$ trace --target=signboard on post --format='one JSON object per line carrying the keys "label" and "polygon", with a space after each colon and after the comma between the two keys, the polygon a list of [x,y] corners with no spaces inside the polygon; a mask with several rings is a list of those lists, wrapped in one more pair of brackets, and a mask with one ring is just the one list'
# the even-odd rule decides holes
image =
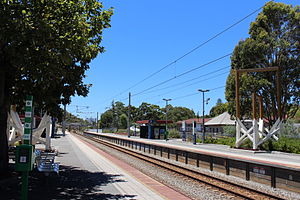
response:
{"label": "signboard on post", "polygon": [[26,96],[25,109],[25,117],[24,130],[24,134],[23,138],[24,144],[31,144],[32,134],[32,119],[33,115],[32,114],[33,96],[28,95]]}
{"label": "signboard on post", "polygon": [[23,140],[23,144],[19,146],[17,146],[16,151],[16,170],[18,171],[22,171],[22,177],[21,200],[27,200],[28,198],[28,179],[29,173],[33,168],[34,158],[32,142],[32,122],[33,114],[32,110],[33,100],[33,96],[26,96],[25,107],[25,116],[24,129]]}

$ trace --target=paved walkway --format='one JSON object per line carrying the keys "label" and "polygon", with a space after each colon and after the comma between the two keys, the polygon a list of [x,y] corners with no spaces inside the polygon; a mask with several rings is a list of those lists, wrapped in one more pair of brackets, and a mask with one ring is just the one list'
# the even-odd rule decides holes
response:
{"label": "paved walkway", "polygon": [[[188,198],[177,192],[148,177],[127,164],[115,158],[73,135],[67,133],[66,136],[61,138],[52,140],[52,144],[60,153],[56,160],[60,162],[60,165],[64,168],[70,168],[87,172],[91,174],[90,178],[95,178],[97,175],[98,185],[96,182],[88,189],[92,195],[98,199],[137,199],[150,200],[173,199],[188,199]],[[86,184],[90,180],[80,180],[77,184]]]}
{"label": "paved walkway", "polygon": [[[282,166],[286,168],[291,168],[300,171],[300,154],[295,154],[279,152],[252,151],[249,150],[235,149],[225,145],[211,144],[198,144],[194,145],[190,142],[186,142],[179,139],[171,139],[167,141],[164,140],[142,139],[138,137],[131,136],[130,139],[139,141],[143,141],[148,143],[159,144],[171,147],[174,147],[185,150],[190,150],[201,153],[209,154],[217,156],[226,157],[233,159],[238,159],[248,161],[253,161],[258,163],[267,164],[278,166]],[[100,133],[102,134],[112,136],[128,138],[127,136],[114,134],[104,133]]]}

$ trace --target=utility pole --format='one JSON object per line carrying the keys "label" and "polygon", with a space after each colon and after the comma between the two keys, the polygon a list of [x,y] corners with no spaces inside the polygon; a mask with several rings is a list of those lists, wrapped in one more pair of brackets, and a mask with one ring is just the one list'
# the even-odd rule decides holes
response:
{"label": "utility pole", "polygon": [[194,146],[196,143],[196,138],[195,127],[195,123],[194,119],[192,123],[192,127],[193,141]]}
{"label": "utility pole", "polygon": [[62,127],[63,136],[65,136],[66,126],[66,104],[64,104],[64,114],[63,118]]}
{"label": "utility pole", "polygon": [[130,137],[130,114],[131,100],[131,94],[129,91],[129,99],[128,112],[128,116],[127,125],[128,131],[127,129],[128,133],[128,137]]}
{"label": "utility pole", "polygon": [[165,98],[162,100],[166,101],[166,117],[165,124],[166,128],[165,135],[165,139],[168,140],[168,131],[167,124],[168,118],[167,113],[168,115],[168,110],[167,105],[168,107],[168,101],[171,101],[173,99],[165,99]]}
{"label": "utility pole", "polygon": [[97,131],[96,131],[98,134],[98,112],[97,112],[96,125],[96,127]]}
{"label": "utility pole", "polygon": [[209,90],[204,90],[200,89],[197,91],[202,92],[203,96],[203,103],[202,101],[203,105],[203,109],[202,122],[203,131],[202,138],[202,142],[204,145],[205,137],[205,124],[204,113],[205,115],[204,102],[205,102],[204,99],[204,94],[205,92],[209,92]]}

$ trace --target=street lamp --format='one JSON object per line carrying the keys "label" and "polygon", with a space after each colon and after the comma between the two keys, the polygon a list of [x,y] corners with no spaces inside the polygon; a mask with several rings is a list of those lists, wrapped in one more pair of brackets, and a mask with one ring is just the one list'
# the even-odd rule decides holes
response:
{"label": "street lamp", "polygon": [[167,130],[168,132],[167,125],[167,118],[168,120],[167,115],[168,111],[167,106],[168,106],[168,102],[172,100],[173,99],[165,99],[165,98],[162,100],[166,101],[166,120],[165,127],[166,125],[165,137],[166,141],[168,139],[167,136]]}
{"label": "street lamp", "polygon": [[[202,123],[203,131],[202,138],[202,142],[204,145],[205,137],[205,123],[204,120],[205,122],[204,117],[205,112],[204,107],[204,102],[205,104],[204,98],[204,94],[205,92],[209,92],[209,90],[204,90],[200,89],[197,91],[202,92],[203,96],[203,110]],[[194,143],[196,140],[196,138],[194,134]]]}

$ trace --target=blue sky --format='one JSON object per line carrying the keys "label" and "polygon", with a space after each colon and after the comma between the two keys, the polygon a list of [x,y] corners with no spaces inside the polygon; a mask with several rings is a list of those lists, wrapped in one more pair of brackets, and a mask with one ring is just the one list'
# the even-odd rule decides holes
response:
{"label": "blue sky", "polygon": [[[245,0],[211,1],[189,0],[185,1],[171,0],[107,0],[103,1],[105,8],[114,7],[114,12],[111,23],[112,27],[104,31],[102,44],[107,51],[93,60],[87,73],[87,77],[83,82],[93,84],[88,97],[73,97],[71,104],[66,107],[68,111],[83,118],[96,117],[96,112],[103,113],[111,104],[112,100],[121,101],[128,106],[128,91],[132,94],[131,105],[138,106],[143,102],[154,104],[164,107],[166,103],[161,99],[166,98],[174,99],[169,102],[174,106],[184,106],[202,114],[202,94],[197,93],[197,89],[214,89],[204,95],[210,100],[205,109],[207,114],[219,97],[225,103],[225,85],[230,67],[230,55],[207,66],[202,65],[232,52],[239,40],[247,38],[250,23],[255,20],[258,12],[219,36],[150,78],[137,85],[136,84],[150,75],[176,60],[199,45],[262,6],[268,1],[261,0]],[[299,0],[285,0],[280,2],[295,5],[299,4]],[[177,78],[174,77],[200,66],[200,68]],[[172,78],[172,80],[153,89],[149,88]],[[78,111],[83,113],[76,113],[76,106],[79,106]]]}

